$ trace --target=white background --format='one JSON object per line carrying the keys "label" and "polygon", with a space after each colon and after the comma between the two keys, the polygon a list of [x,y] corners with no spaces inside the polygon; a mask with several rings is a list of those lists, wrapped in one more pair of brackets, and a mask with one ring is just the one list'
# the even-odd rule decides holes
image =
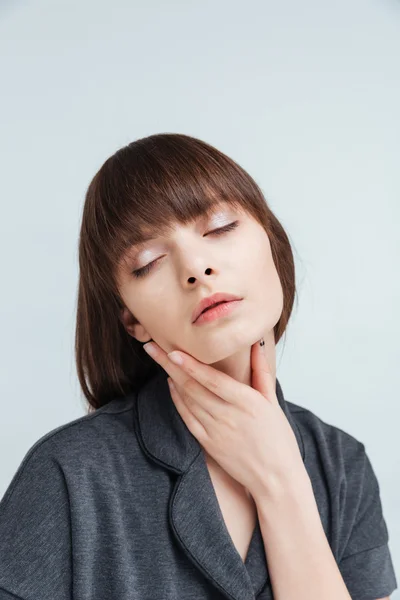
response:
{"label": "white background", "polygon": [[286,335],[278,345],[277,374],[287,400],[304,406],[363,442],[377,474],[396,573],[400,578],[400,453],[399,448],[400,226],[400,4],[393,0],[279,1],[155,1],[43,0],[34,2],[12,0],[0,4],[0,203],[1,308],[0,379],[1,417],[0,454],[0,498],[27,451],[43,434],[86,413],[75,370],[73,350],[78,270],[77,243],[84,195],[91,178],[109,155],[136,138],[160,132],[179,132],[202,138],[234,158],[254,177],[290,238],[296,258],[298,297]]}

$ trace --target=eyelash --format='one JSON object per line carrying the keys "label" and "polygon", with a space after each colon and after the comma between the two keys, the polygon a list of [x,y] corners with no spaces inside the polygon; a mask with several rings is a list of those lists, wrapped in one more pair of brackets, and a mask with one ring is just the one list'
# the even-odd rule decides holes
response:
{"label": "eyelash", "polygon": [[[239,221],[235,221],[225,226],[214,230],[213,230],[206,235],[221,235],[237,228],[239,224]],[[131,272],[137,278],[143,277],[151,270],[153,265],[157,262],[158,259],[156,259],[144,267],[138,269]]]}

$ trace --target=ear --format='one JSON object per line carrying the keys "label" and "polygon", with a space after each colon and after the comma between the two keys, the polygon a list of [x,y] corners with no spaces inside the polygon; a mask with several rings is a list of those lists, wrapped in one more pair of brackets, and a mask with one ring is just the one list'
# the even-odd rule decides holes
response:
{"label": "ear", "polygon": [[128,334],[130,335],[142,343],[146,343],[152,339],[150,335],[147,331],[137,320],[132,314],[127,307],[123,307],[120,311],[119,318]]}

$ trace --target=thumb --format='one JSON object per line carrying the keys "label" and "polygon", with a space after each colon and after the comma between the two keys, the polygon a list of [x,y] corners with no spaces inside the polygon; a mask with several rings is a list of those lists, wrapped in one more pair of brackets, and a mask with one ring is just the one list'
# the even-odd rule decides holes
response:
{"label": "thumb", "polygon": [[275,390],[274,380],[268,360],[266,355],[264,338],[258,341],[252,346],[251,353],[252,381],[252,387],[262,394],[264,397],[272,403],[278,403]]}

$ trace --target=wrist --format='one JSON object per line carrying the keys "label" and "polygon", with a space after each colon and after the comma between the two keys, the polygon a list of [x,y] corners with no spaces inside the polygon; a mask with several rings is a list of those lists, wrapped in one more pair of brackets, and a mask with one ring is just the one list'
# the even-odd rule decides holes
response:
{"label": "wrist", "polygon": [[262,478],[257,489],[253,490],[251,494],[256,504],[268,502],[278,502],[288,498],[298,498],[313,492],[310,478],[303,462],[295,472],[287,472],[271,473]]}

